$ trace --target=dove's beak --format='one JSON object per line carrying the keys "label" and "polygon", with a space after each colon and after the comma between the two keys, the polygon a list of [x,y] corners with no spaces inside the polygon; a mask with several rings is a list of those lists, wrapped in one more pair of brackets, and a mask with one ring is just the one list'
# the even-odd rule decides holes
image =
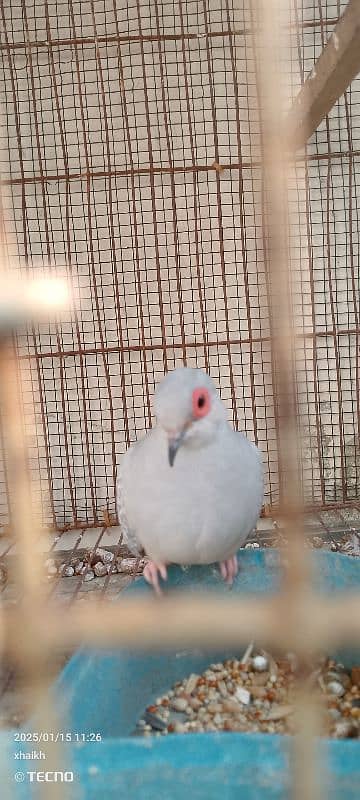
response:
{"label": "dove's beak", "polygon": [[174,437],[169,438],[168,443],[168,457],[170,468],[174,465],[175,458],[178,450],[183,440],[186,431],[182,431],[181,433]]}

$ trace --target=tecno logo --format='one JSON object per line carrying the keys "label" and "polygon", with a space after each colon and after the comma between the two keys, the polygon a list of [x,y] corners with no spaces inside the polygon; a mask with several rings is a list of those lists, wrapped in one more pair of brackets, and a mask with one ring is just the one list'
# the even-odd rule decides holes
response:
{"label": "tecno logo", "polygon": [[28,771],[27,773],[30,782],[73,782],[74,776],[73,771],[45,771]]}

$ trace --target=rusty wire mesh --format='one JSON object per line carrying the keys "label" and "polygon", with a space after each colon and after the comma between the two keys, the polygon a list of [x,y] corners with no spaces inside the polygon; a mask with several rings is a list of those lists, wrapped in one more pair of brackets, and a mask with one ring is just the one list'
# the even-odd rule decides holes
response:
{"label": "rusty wire mesh", "polygon": [[[17,336],[23,376],[25,415],[35,396],[36,440],[29,452],[29,464],[40,485],[47,521],[56,527],[109,523],[115,514],[114,487],[117,460],[128,445],[151,425],[153,388],[166,370],[183,363],[205,367],[217,381],[234,423],[258,443],[264,455],[267,503],[277,505],[281,488],[278,460],[278,426],[274,388],[262,177],[263,134],[259,114],[259,72],[254,45],[255,24],[250,2],[162,1],[37,3],[1,0],[1,101],[5,117],[2,166],[7,226],[14,234],[8,245],[8,253],[31,261],[67,263],[82,302],[74,321],[59,326],[38,327]],[[297,160],[296,178],[289,190],[290,228],[294,318],[298,348],[298,405],[303,421],[302,489],[305,501],[319,508],[356,499],[359,491],[359,214],[356,169],[359,159],[359,80],[355,80]],[[294,97],[346,4],[329,1],[295,0],[291,5],[291,49],[283,71]],[[0,521],[6,523],[11,512],[6,492],[6,473],[1,466]]]}

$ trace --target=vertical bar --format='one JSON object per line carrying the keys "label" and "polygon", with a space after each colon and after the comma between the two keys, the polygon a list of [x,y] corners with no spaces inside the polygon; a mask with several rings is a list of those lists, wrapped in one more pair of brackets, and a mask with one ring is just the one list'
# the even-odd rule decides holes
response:
{"label": "vertical bar", "polygon": [[[296,397],[296,356],[294,323],[292,315],[291,280],[289,269],[289,249],[287,192],[292,166],[290,157],[286,155],[282,123],[286,95],[282,88],[282,66],[288,43],[285,39],[287,27],[286,12],[289,4],[284,0],[256,0],[255,6],[257,51],[260,83],[260,112],[263,130],[263,173],[265,204],[265,229],[267,244],[271,314],[273,321],[273,349],[275,369],[275,385],[279,432],[279,469],[283,477],[283,502],[282,513],[287,525],[289,540],[288,565],[284,583],[284,625],[289,633],[300,626],[305,607],[308,572],[301,518],[301,472],[300,468]],[[299,685],[298,713],[299,731],[294,740],[292,750],[293,772],[293,800],[315,800],[318,796],[317,782],[319,769],[314,750],[314,735],[316,728],[316,715],[313,702],[304,685]],[[302,643],[301,666],[306,669],[306,652]]]}
{"label": "vertical bar", "polygon": [[[16,72],[11,51],[6,21],[5,10],[5,6],[1,0],[1,13],[5,40],[8,53],[9,69],[12,93],[14,104],[14,111],[16,134],[22,190],[22,210],[23,240],[25,261],[27,262],[30,256],[27,228],[27,220],[28,216],[26,198],[25,177],[24,160],[22,146],[20,116],[18,108],[18,103],[16,87]],[[45,401],[43,393],[38,344],[34,324],[31,329],[36,361],[36,367],[41,414],[42,429],[46,456],[47,472],[47,485],[54,527],[56,526],[56,518],[55,511],[51,489],[52,487],[52,473],[46,424],[45,405]],[[30,73],[31,79],[32,97],[35,113],[35,127],[36,137],[38,141],[38,123],[36,114],[31,55],[30,52]],[[46,209],[45,198],[43,194],[44,217],[46,220]],[[42,167],[40,150],[39,153],[39,166],[41,172]],[[24,26],[26,32],[26,9],[25,11]]]}
{"label": "vertical bar", "polygon": [[[38,646],[33,621],[40,619],[45,602],[44,583],[42,579],[42,561],[38,553],[41,510],[35,504],[33,487],[30,482],[27,462],[26,445],[23,428],[20,422],[22,415],[18,377],[14,348],[4,336],[0,341],[0,405],[2,421],[6,427],[7,443],[7,462],[10,491],[13,499],[12,509],[13,528],[18,550],[16,562],[16,580],[22,594],[17,610],[17,629],[22,632],[18,645],[18,662],[21,676],[31,691],[32,706],[37,708],[37,716],[39,728],[47,732],[57,730],[56,716],[53,710],[47,706],[45,691],[52,674],[52,663],[51,654],[48,648]],[[43,743],[42,748],[46,754],[46,768],[51,771],[61,768],[61,754],[59,746],[53,742]],[[54,784],[51,789],[40,787],[36,794],[39,798],[55,800],[65,800],[67,794],[61,785]]]}

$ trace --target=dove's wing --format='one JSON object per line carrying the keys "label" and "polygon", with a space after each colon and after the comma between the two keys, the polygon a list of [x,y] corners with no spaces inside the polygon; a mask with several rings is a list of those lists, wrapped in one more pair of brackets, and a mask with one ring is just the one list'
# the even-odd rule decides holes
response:
{"label": "dove's wing", "polygon": [[119,523],[123,537],[123,542],[134,555],[140,555],[143,551],[142,545],[137,538],[134,532],[129,525],[126,512],[124,491],[123,474],[123,466],[120,465],[117,476],[116,493],[116,499],[117,511]]}

